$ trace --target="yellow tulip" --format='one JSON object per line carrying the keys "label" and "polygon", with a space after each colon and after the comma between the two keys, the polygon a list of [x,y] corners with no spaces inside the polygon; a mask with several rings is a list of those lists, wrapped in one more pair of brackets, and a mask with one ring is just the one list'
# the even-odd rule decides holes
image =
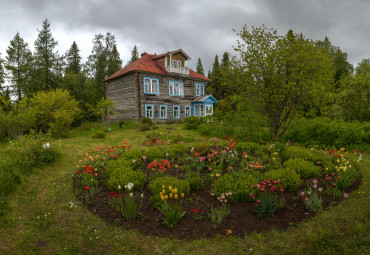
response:
{"label": "yellow tulip", "polygon": [[168,200],[168,195],[165,195],[165,200]]}
{"label": "yellow tulip", "polygon": [[219,177],[221,175],[218,173],[216,173],[216,177]]}
{"label": "yellow tulip", "polygon": [[172,190],[172,186],[169,186],[169,190]]}
{"label": "yellow tulip", "polygon": [[165,189],[165,185],[162,185],[162,189]]}
{"label": "yellow tulip", "polygon": [[184,198],[184,193],[183,194],[182,192],[181,197]]}
{"label": "yellow tulip", "polygon": [[162,194],[161,199],[161,200],[165,200],[165,198]]}
{"label": "yellow tulip", "polygon": [[169,195],[169,198],[173,198],[173,194],[171,192]]}
{"label": "yellow tulip", "polygon": [[163,196],[165,194],[165,190],[162,190]]}
{"label": "yellow tulip", "polygon": [[177,193],[177,188],[173,189],[175,190],[175,193]]}
{"label": "yellow tulip", "polygon": [[176,193],[174,189],[172,189],[171,191],[171,195],[172,194]]}
{"label": "yellow tulip", "polygon": [[210,174],[211,177],[215,176],[213,175],[215,174]]}
{"label": "yellow tulip", "polygon": [[174,197],[176,199],[178,199],[178,194],[175,194]]}

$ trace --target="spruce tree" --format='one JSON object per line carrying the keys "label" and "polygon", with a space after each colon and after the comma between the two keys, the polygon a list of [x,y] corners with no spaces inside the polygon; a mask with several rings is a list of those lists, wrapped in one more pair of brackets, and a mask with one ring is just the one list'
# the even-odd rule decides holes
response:
{"label": "spruce tree", "polygon": [[2,92],[3,88],[2,86],[5,80],[5,74],[4,65],[4,61],[1,57],[1,52],[0,55],[0,92]]}
{"label": "spruce tree", "polygon": [[229,66],[230,61],[229,58],[229,54],[228,52],[224,52],[222,62],[221,60],[221,65],[222,67],[226,67]]}
{"label": "spruce tree", "polygon": [[13,94],[17,96],[19,102],[22,99],[23,95],[28,95],[28,90],[30,85],[31,79],[31,69],[33,60],[31,51],[28,46],[28,45],[23,39],[18,32],[17,32],[7,49],[6,64],[6,68],[9,72],[9,76],[11,85],[11,90]]}
{"label": "spruce tree", "polygon": [[68,73],[74,73],[76,74],[81,72],[81,60],[80,51],[75,41],[74,41],[69,50],[66,52],[65,56],[66,64],[66,68],[65,72]]}
{"label": "spruce tree", "polygon": [[218,59],[218,55],[216,55],[215,58],[212,69],[211,76],[211,80],[212,80],[209,84],[209,90],[213,96],[214,95],[217,98],[219,98],[220,78],[220,64]]}
{"label": "spruce tree", "polygon": [[196,68],[196,72],[202,75],[204,75],[204,72],[202,62],[200,58],[198,58],[197,66]]}
{"label": "spruce tree", "polygon": [[50,30],[50,24],[47,18],[42,23],[42,28],[39,32],[37,39],[34,44],[36,52],[35,53],[35,63],[36,73],[37,87],[34,88],[34,92],[42,90],[50,90],[55,88],[58,86],[57,82],[56,67],[58,59],[58,53],[53,51],[57,45],[59,43],[54,39]]}
{"label": "spruce tree", "polygon": [[138,58],[139,60],[139,53],[137,49],[137,48],[136,44],[133,48],[132,52],[131,53],[132,57],[131,55],[131,58],[127,64],[127,65],[137,60]]}
{"label": "spruce tree", "polygon": [[117,49],[116,45],[114,45],[112,51],[109,53],[108,58],[108,66],[107,75],[108,77],[116,72],[122,68],[122,60],[120,59],[120,55]]}

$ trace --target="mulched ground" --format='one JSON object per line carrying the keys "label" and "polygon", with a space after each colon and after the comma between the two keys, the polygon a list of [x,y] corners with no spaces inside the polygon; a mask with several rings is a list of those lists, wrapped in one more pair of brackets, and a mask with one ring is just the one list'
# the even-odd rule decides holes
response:
{"label": "mulched ground", "polygon": [[[306,211],[304,204],[298,196],[298,191],[292,192],[285,192],[279,196],[285,200],[283,208],[279,209],[273,214],[267,216],[261,220],[257,217],[253,203],[249,202],[241,202],[234,204],[229,204],[230,208],[230,215],[216,228],[208,216],[212,206],[214,207],[219,204],[217,200],[210,196],[210,187],[206,187],[203,191],[191,191],[189,196],[181,200],[181,209],[186,212],[185,216],[181,219],[176,227],[169,229],[163,222],[161,213],[154,209],[149,200],[152,193],[147,189],[135,193],[135,199],[137,203],[143,203],[139,215],[136,220],[125,220],[121,214],[108,205],[109,195],[109,191],[100,178],[99,179],[100,193],[89,198],[87,207],[92,213],[101,218],[109,224],[119,225],[126,229],[136,229],[145,234],[155,236],[182,239],[191,239],[208,238],[219,234],[226,235],[227,230],[232,230],[232,235],[243,237],[245,233],[261,232],[273,229],[283,231],[301,221],[314,216]],[[80,189],[79,183],[80,179],[75,176],[73,180],[74,189],[82,191],[76,196],[84,203],[86,203],[86,191]],[[329,206],[338,205],[343,198],[335,199],[332,197],[324,195],[324,208]],[[357,180],[346,192],[348,193],[358,188],[361,184],[361,180]],[[305,189],[306,182],[304,180],[300,191]],[[144,193],[144,199],[140,199],[140,193]],[[198,213],[193,212],[194,209],[199,209]]]}

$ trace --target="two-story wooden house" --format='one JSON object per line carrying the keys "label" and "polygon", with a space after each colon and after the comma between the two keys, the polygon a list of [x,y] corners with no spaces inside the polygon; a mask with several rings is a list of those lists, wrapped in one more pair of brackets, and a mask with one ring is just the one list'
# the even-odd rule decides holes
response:
{"label": "two-story wooden house", "polygon": [[182,49],[158,55],[143,53],[140,58],[112,75],[105,80],[107,84],[107,96],[115,103],[117,107],[111,119],[115,120],[126,119],[135,119],[139,120],[144,117],[150,118],[155,122],[159,123],[171,119],[175,119],[179,120],[191,116],[205,116],[213,114],[213,104],[218,101],[211,95],[206,95],[206,82],[210,80],[206,77],[194,71],[189,68],[189,62],[190,58]]}

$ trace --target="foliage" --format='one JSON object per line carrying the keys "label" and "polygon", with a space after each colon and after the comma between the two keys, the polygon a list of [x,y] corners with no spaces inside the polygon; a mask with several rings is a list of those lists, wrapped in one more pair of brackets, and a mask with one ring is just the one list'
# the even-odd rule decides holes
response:
{"label": "foliage", "polygon": [[312,162],[307,161],[303,159],[299,159],[295,158],[297,159],[290,159],[283,164],[284,167],[290,170],[294,170],[297,173],[303,178],[317,177],[320,173],[320,169],[317,165],[316,167]]}
{"label": "foliage", "polygon": [[147,131],[151,130],[151,125],[146,123],[139,123],[138,125],[138,129],[141,131]]}
{"label": "foliage", "polygon": [[256,211],[259,219],[263,219],[266,216],[270,214],[274,213],[278,206],[278,197],[274,194],[271,193],[267,191],[259,194],[258,197],[256,207]]}
{"label": "foliage", "polygon": [[139,189],[143,188],[146,178],[145,174],[142,171],[138,170],[135,171],[130,164],[130,162],[121,160],[116,160],[114,161],[110,161],[105,164],[105,169],[108,177],[107,181],[107,185],[110,190],[118,191],[118,186],[122,187],[126,184],[130,182],[135,184],[135,189]]}
{"label": "foliage", "polygon": [[307,210],[308,211],[312,213],[317,213],[321,211],[323,206],[323,201],[322,199],[316,191],[311,192],[307,192],[306,190],[306,198],[304,202]]}
{"label": "foliage", "polygon": [[244,82],[239,85],[240,93],[248,98],[260,111],[268,117],[269,128],[271,137],[283,136],[296,113],[303,102],[307,103],[309,102],[314,104],[322,101],[325,96],[330,90],[332,82],[332,68],[331,59],[328,48],[324,47],[319,47],[311,40],[304,38],[302,34],[295,34],[290,30],[286,36],[280,36],[275,29],[268,29],[263,26],[255,29],[253,26],[250,32],[245,25],[243,30],[237,34],[241,40],[235,50],[240,53],[240,58],[237,64],[240,69],[245,71]]}
{"label": "foliage", "polygon": [[31,99],[31,103],[36,113],[37,124],[39,129],[43,131],[50,131],[51,135],[55,137],[61,137],[66,136],[72,124],[79,115],[81,111],[76,100],[71,97],[68,91],[60,89],[55,89],[57,90],[46,92],[42,91],[34,95],[34,98]]}
{"label": "foliage", "polygon": [[109,123],[110,121],[110,116],[113,115],[113,111],[116,107],[116,106],[113,101],[109,99],[109,97],[105,98],[107,99],[102,99],[96,103],[96,105],[92,106],[94,105],[87,104],[88,108],[88,112],[92,115],[94,115],[99,119],[101,120],[105,128]]}
{"label": "foliage", "polygon": [[299,175],[293,170],[285,169],[279,169],[275,170],[272,170],[265,173],[264,176],[265,179],[269,179],[280,180],[285,189],[289,191],[294,191],[298,189],[301,186],[302,182]]}
{"label": "foliage", "polygon": [[188,177],[186,180],[189,182],[190,188],[190,190],[199,191],[197,190],[202,190],[204,187],[204,182],[200,175],[197,173],[190,173],[189,172]]}
{"label": "foliage", "polygon": [[17,96],[17,100],[20,101],[24,95],[29,96],[29,90],[32,72],[32,62],[33,62],[31,50],[29,48],[27,43],[23,40],[18,31],[12,40],[11,40],[7,50],[6,64],[6,68],[10,74],[10,80],[13,94]]}
{"label": "foliage", "polygon": [[185,180],[181,180],[175,177],[169,176],[163,176],[165,177],[161,177],[157,178],[151,182],[148,186],[150,190],[153,194],[158,194],[163,190],[162,186],[169,187],[176,187],[179,194],[180,194],[184,193],[185,195],[189,195],[190,187],[189,182]]}
{"label": "foliage", "polygon": [[71,46],[69,50],[65,53],[66,65],[65,72],[68,73],[74,73],[76,74],[81,72],[81,60],[80,51],[75,41],[74,41]]}
{"label": "foliage", "polygon": [[132,63],[138,59],[139,59],[139,54],[136,44],[133,48],[133,50],[131,52],[131,58],[129,62],[128,61],[127,65]]}
{"label": "foliage", "polygon": [[230,209],[227,204],[228,203],[222,203],[221,205],[214,208],[215,207],[211,207],[211,210],[209,214],[208,215],[212,222],[218,225],[220,225],[223,219],[227,217],[230,213]]}
{"label": "foliage", "polygon": [[185,129],[192,130],[197,130],[198,128],[202,123],[202,119],[198,117],[194,116],[186,118],[184,120]]}
{"label": "foliage", "polygon": [[147,124],[151,126],[155,125],[154,124],[150,118],[145,117],[141,119],[140,122],[142,124]]}
{"label": "foliage", "polygon": [[212,187],[212,191],[216,196],[220,196],[223,193],[227,192],[231,192],[232,196],[228,199],[230,203],[240,202],[245,201],[250,201],[250,195],[253,191],[253,187],[257,180],[246,172],[245,173],[241,173],[236,176],[230,175],[232,174],[227,174],[221,177],[214,183]]}
{"label": "foliage", "polygon": [[160,211],[163,215],[164,216],[163,220],[167,227],[171,228],[176,226],[181,218],[185,215],[186,212],[183,212],[178,204],[175,199],[170,199],[170,201],[164,200],[160,209]]}
{"label": "foliage", "polygon": [[204,72],[202,62],[200,58],[198,58],[196,69],[196,72],[204,76],[205,75]]}
{"label": "foliage", "polygon": [[96,132],[95,132],[93,136],[92,137],[92,138],[97,139],[102,139],[106,137],[106,135],[104,131],[100,130]]}

